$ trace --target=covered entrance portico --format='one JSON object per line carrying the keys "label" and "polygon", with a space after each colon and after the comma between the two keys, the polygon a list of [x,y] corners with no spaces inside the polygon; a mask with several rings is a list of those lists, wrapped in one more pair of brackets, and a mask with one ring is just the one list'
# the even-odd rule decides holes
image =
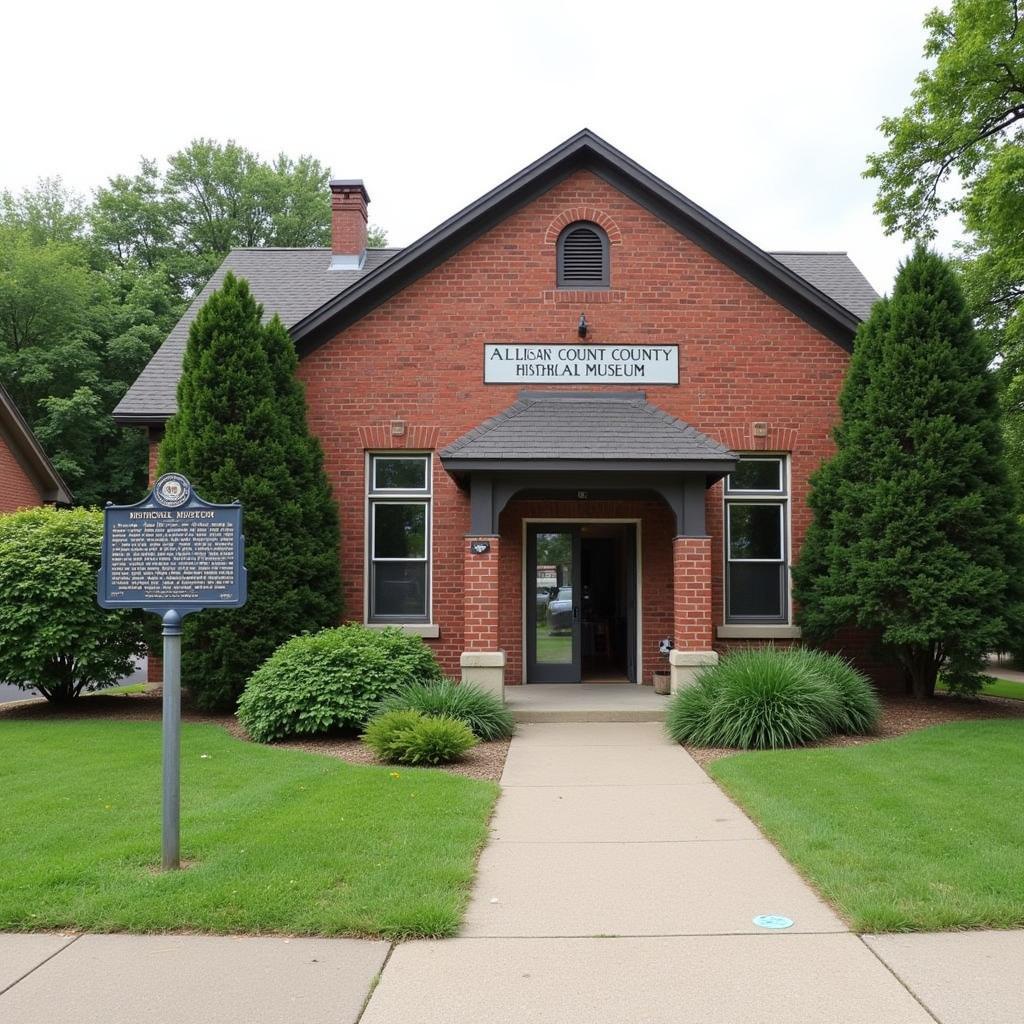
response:
{"label": "covered entrance portico", "polygon": [[576,683],[599,677],[644,683],[658,667],[658,641],[669,637],[675,646],[669,660],[676,685],[700,665],[712,661],[711,542],[705,527],[706,489],[736,466],[735,454],[647,401],[643,392],[523,392],[514,405],[441,451],[441,464],[470,493],[471,527],[464,550],[464,624],[463,677],[494,685],[525,682]]}

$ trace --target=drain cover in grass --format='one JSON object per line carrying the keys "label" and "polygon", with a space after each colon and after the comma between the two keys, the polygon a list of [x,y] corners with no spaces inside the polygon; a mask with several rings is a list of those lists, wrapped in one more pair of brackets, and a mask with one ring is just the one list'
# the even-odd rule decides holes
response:
{"label": "drain cover in grass", "polygon": [[794,921],[788,917],[777,915],[760,915],[753,918],[752,921],[756,926],[768,929],[785,929],[793,926]]}

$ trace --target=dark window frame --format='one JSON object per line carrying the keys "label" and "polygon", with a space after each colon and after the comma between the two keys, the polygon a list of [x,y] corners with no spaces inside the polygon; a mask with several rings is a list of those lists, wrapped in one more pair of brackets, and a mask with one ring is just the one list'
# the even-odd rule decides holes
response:
{"label": "dark window frame", "polygon": [[[757,452],[739,456],[742,462],[746,459],[779,462],[779,489],[765,490],[738,489],[731,486],[730,478],[726,477],[724,489],[723,515],[725,624],[770,625],[789,625],[791,617],[790,598],[790,483],[789,460],[786,454]],[[752,559],[734,558],[731,553],[731,507],[745,505],[765,505],[779,508],[781,543],[780,559]],[[733,590],[732,564],[747,565],[775,565],[779,566],[780,614],[776,616],[736,615],[731,612]]]}
{"label": "dark window frame", "polygon": [[[610,245],[607,233],[597,224],[591,221],[579,220],[569,224],[560,232],[556,246],[556,286],[561,289],[572,290],[600,290],[610,288]],[[564,274],[564,253],[566,240],[571,233],[582,228],[594,232],[601,242],[602,258],[602,271],[600,279],[593,279],[566,281]]]}
{"label": "dark window frame", "polygon": [[[366,544],[366,622],[373,624],[388,624],[393,625],[430,623],[432,612],[432,533],[433,461],[431,452],[412,452],[403,450],[400,454],[390,451],[368,453],[367,463],[366,514],[365,522]],[[375,540],[376,506],[385,504],[422,506],[425,510],[424,539],[424,556],[410,558],[378,557],[375,552]],[[394,564],[406,562],[424,565],[424,610],[422,614],[408,615],[376,614],[376,600],[377,564]],[[426,463],[425,488],[376,488],[376,460],[389,458],[420,459]]]}

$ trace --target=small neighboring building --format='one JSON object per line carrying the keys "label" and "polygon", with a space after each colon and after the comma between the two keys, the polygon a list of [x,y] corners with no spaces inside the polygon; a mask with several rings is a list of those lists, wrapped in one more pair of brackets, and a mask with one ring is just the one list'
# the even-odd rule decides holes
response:
{"label": "small neighboring building", "polygon": [[[503,671],[505,683],[604,681],[645,682],[666,665],[660,641],[673,639],[675,668],[687,669],[732,646],[797,640],[789,575],[809,523],[808,478],[833,451],[830,433],[856,330],[878,296],[845,252],[764,251],[590,131],[583,130],[404,249],[367,249],[367,190],[361,180],[332,180],[333,242],[331,249],[238,249],[229,256],[114,411],[117,422],[147,428],[154,451],[175,402],[190,320],[229,270],[248,280],[266,315],[279,314],[296,342],[312,430],[319,436],[342,523],[341,567],[347,617],[374,626],[394,625],[425,637],[448,674],[469,666]],[[866,664],[870,638],[851,633],[841,641],[844,652]]]}
{"label": "small neighboring building", "polygon": [[71,492],[53,465],[8,392],[0,384],[0,513],[8,513],[20,508],[50,504],[69,506],[73,500]]}

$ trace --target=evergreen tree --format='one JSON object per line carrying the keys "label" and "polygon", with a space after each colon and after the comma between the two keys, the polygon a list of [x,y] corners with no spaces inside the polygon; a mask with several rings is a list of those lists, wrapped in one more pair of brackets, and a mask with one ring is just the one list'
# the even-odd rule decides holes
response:
{"label": "evergreen tree", "polygon": [[857,335],[851,364],[840,398],[841,420],[834,433],[838,452],[812,478],[810,502],[814,514],[794,576],[800,623],[810,640],[825,640],[847,624],[878,630],[904,668],[908,691],[920,698],[933,695],[940,669],[963,688],[969,688],[984,654],[1015,638],[1021,619],[1022,542],[1007,481],[995,384],[983,343],[977,337],[958,282],[944,259],[920,246],[898,273],[892,298],[879,301]]}
{"label": "evergreen tree", "polygon": [[183,472],[203,497],[214,502],[242,501],[249,582],[248,603],[240,609],[208,610],[186,619],[182,679],[202,707],[229,707],[241,692],[249,675],[284,641],[298,633],[338,623],[341,614],[337,514],[323,466],[319,443],[307,430],[303,387],[295,375],[296,355],[289,335],[276,317],[264,327],[261,309],[245,281],[228,274],[219,290],[210,296],[191,326],[178,393],[178,412],[168,423],[160,451],[159,472]]}

